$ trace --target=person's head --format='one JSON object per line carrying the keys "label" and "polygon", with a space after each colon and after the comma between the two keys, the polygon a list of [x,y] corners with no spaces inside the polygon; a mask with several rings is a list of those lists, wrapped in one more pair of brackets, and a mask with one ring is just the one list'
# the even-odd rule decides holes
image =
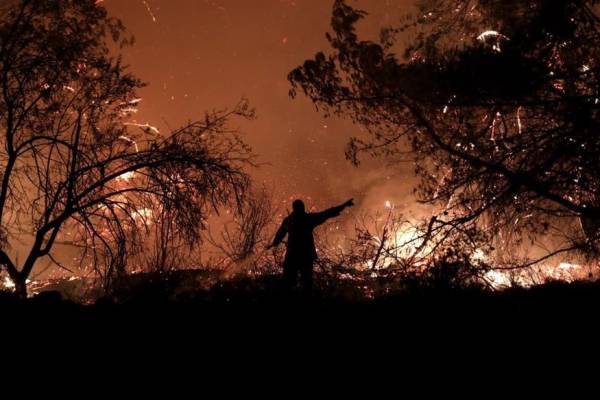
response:
{"label": "person's head", "polygon": [[305,206],[302,200],[298,199],[296,199],[292,204],[293,212],[299,214],[305,213]]}

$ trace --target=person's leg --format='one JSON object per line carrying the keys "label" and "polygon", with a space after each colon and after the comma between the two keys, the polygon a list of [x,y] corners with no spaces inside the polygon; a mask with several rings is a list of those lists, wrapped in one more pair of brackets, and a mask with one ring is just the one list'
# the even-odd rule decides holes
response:
{"label": "person's leg", "polygon": [[283,281],[283,286],[285,291],[291,291],[294,287],[296,283],[297,278],[298,270],[296,263],[289,261],[284,262]]}
{"label": "person's leg", "polygon": [[308,294],[312,293],[313,285],[313,261],[306,261],[302,263],[300,274],[301,272],[302,287],[304,294]]}

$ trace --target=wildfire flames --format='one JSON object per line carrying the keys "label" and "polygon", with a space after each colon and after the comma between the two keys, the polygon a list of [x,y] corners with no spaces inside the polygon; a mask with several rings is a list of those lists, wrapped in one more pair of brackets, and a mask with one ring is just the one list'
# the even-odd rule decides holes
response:
{"label": "wildfire flames", "polygon": [[[522,270],[514,270],[492,269],[483,272],[481,279],[487,283],[489,287],[495,290],[501,290],[513,287],[530,287],[554,280],[569,282],[590,278],[593,266],[565,261],[549,262],[551,261]],[[387,235],[383,244],[380,237],[373,235],[372,240],[386,250],[386,256],[377,261],[369,260],[358,270],[371,271],[377,276],[378,272],[394,267],[399,259],[421,265],[427,265],[427,256],[423,258],[414,257],[418,254],[431,254],[433,245],[424,241],[425,233],[415,225],[407,225],[400,228]],[[235,266],[234,273],[225,274],[225,279],[236,274],[250,272],[254,265],[266,256],[265,252],[259,251],[246,259],[228,263]],[[31,295],[41,292],[56,283],[57,279],[48,279],[35,281],[27,281]],[[156,213],[153,209],[146,207],[140,207],[133,218],[143,223],[151,223]],[[475,249],[470,257],[471,261],[475,264],[480,263],[494,265],[493,257],[487,254],[481,249]],[[0,278],[0,290],[9,291],[14,291],[15,283],[5,275]],[[395,212],[395,204],[390,200],[384,200],[383,205],[384,209],[391,213]],[[80,279],[75,276],[59,278],[58,280],[68,281]],[[125,181],[134,177],[133,173],[120,178]],[[343,248],[341,242],[332,246],[338,249]],[[342,241],[348,236],[342,235]],[[268,262],[277,262],[273,259]]]}
{"label": "wildfire flames", "polygon": [[[517,286],[526,288],[552,281],[571,282],[588,279],[593,276],[593,265],[584,263],[576,263],[569,261],[551,260],[521,269],[501,268],[493,269],[496,264],[494,258],[481,249],[475,249],[469,258],[473,264],[484,264],[492,266],[492,269],[488,270],[481,277],[493,290],[501,290]],[[430,255],[433,249],[433,244],[424,242],[425,232],[414,226],[408,226],[397,230],[386,239],[385,243],[381,243],[381,238],[373,235],[373,240],[387,249],[392,249],[392,257],[384,259],[381,263],[374,265],[373,261],[368,261],[364,267],[368,270],[378,270],[390,268],[395,264],[396,260],[409,260],[414,263],[426,263],[426,259],[415,258],[416,253]],[[391,200],[386,200],[383,205],[390,213],[395,208]]]}
{"label": "wildfire flames", "polygon": [[[491,289],[498,290],[514,287],[530,287],[554,280],[569,282],[591,278],[597,266],[590,262],[577,262],[552,258],[524,269],[495,267],[498,263],[493,255],[477,247],[467,257],[475,265],[485,265],[480,277]],[[374,258],[367,260],[361,259],[359,267],[353,266],[362,271],[373,271],[373,277],[383,270],[394,268],[400,260],[416,266],[427,266],[435,250],[435,244],[427,239],[428,233],[424,231],[415,220],[393,226],[389,232],[385,226],[383,235],[370,234],[368,238],[379,250]],[[161,132],[159,128],[147,122],[142,123],[132,119],[124,123],[130,133],[118,137],[119,143],[139,153],[150,139],[160,138]],[[141,225],[145,227],[159,224],[160,206],[153,204],[133,204],[133,200],[124,196],[114,196],[115,202],[132,207],[131,218],[134,226]],[[496,52],[502,52],[502,45],[508,42],[510,38],[495,30],[489,29],[476,36],[476,40],[491,47]],[[252,266],[265,256],[266,251],[257,251],[242,260],[228,260],[230,265],[235,264],[235,273],[241,273],[250,270]],[[501,134],[501,123],[506,116],[499,111],[483,116],[486,121],[491,121],[489,140],[495,143]],[[130,117],[138,113],[138,106],[143,98],[136,98],[120,104],[119,111],[123,117]],[[155,23],[164,17],[158,14],[159,8],[144,0],[139,0],[139,4],[143,7],[144,17]],[[139,171],[128,171],[115,178],[119,185],[126,186],[143,179],[144,175]],[[522,134],[527,127],[526,122],[527,109],[519,106],[513,115],[518,134]],[[398,211],[393,201],[379,198],[376,204],[367,212],[384,209],[391,217]],[[50,285],[50,279],[25,282],[30,286],[29,295],[36,294]],[[3,272],[0,272],[0,290],[14,291],[16,286],[12,279]],[[332,246],[331,252],[343,249],[343,242],[350,239],[349,233]],[[98,205],[98,210],[110,217],[119,214],[104,205]],[[453,105],[451,99],[442,109],[442,113],[450,117]],[[553,85],[558,91],[564,91],[565,85],[562,80],[557,79]],[[455,143],[458,149],[468,150],[467,143]],[[587,73],[591,67],[587,65],[581,65],[581,73]],[[375,223],[365,228],[367,232],[376,231]],[[63,86],[61,90],[76,92],[72,86]],[[178,176],[172,176],[173,181],[184,184]],[[98,231],[103,235],[108,229],[100,227]],[[45,82],[41,87],[47,90],[51,86]],[[449,172],[440,179],[440,187]],[[289,39],[284,36],[282,43],[287,44]],[[67,280],[76,280],[81,278],[70,276]],[[105,0],[96,0],[96,4],[101,5]],[[138,135],[129,136],[134,130]],[[272,263],[276,263],[277,259],[273,256]],[[574,200],[571,196],[567,196],[569,201]],[[600,100],[596,98],[595,105]]]}

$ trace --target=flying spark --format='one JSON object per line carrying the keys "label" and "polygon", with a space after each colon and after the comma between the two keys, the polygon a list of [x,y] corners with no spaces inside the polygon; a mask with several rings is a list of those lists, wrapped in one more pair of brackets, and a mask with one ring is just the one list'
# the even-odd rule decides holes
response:
{"label": "flying spark", "polygon": [[484,42],[489,38],[491,37],[496,38],[496,42],[492,47],[493,51],[501,52],[501,48],[500,43],[501,39],[507,40],[511,40],[509,38],[502,34],[494,30],[487,30],[489,31],[485,31],[478,36],[477,40]]}
{"label": "flying spark", "polygon": [[121,105],[136,105],[140,103],[143,99],[141,98],[135,98],[125,103],[121,103]]}
{"label": "flying spark", "polygon": [[136,174],[135,171],[132,171],[121,174],[117,179],[118,180],[119,180],[127,182],[131,180],[135,177]]}
{"label": "flying spark", "polygon": [[136,108],[132,107],[128,107],[121,110],[122,115],[124,115],[124,116],[137,113],[139,110]]}
{"label": "flying spark", "polygon": [[156,23],[157,21],[157,20],[148,3],[144,0],[142,2],[145,6],[153,22]]}
{"label": "flying spark", "polygon": [[135,147],[136,152],[139,152],[139,149],[136,141],[126,136],[119,136],[119,139],[126,141],[134,145]]}
{"label": "flying spark", "polygon": [[493,30],[489,30],[480,34],[477,38],[477,39],[481,41],[485,40],[490,37],[506,38],[505,36],[498,32]]}
{"label": "flying spark", "polygon": [[157,135],[161,133],[160,132],[158,128],[147,123],[146,124],[142,124],[130,122],[124,123],[125,126],[132,126],[137,127],[141,129],[146,133],[152,133]]}

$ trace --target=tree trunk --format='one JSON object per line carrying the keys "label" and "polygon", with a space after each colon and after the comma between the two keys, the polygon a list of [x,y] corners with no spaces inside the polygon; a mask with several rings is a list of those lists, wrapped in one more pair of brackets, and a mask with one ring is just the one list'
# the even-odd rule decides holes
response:
{"label": "tree trunk", "polygon": [[12,278],[13,281],[15,285],[15,292],[18,298],[23,300],[27,298],[27,287],[26,278],[23,277],[19,275],[20,276]]}

